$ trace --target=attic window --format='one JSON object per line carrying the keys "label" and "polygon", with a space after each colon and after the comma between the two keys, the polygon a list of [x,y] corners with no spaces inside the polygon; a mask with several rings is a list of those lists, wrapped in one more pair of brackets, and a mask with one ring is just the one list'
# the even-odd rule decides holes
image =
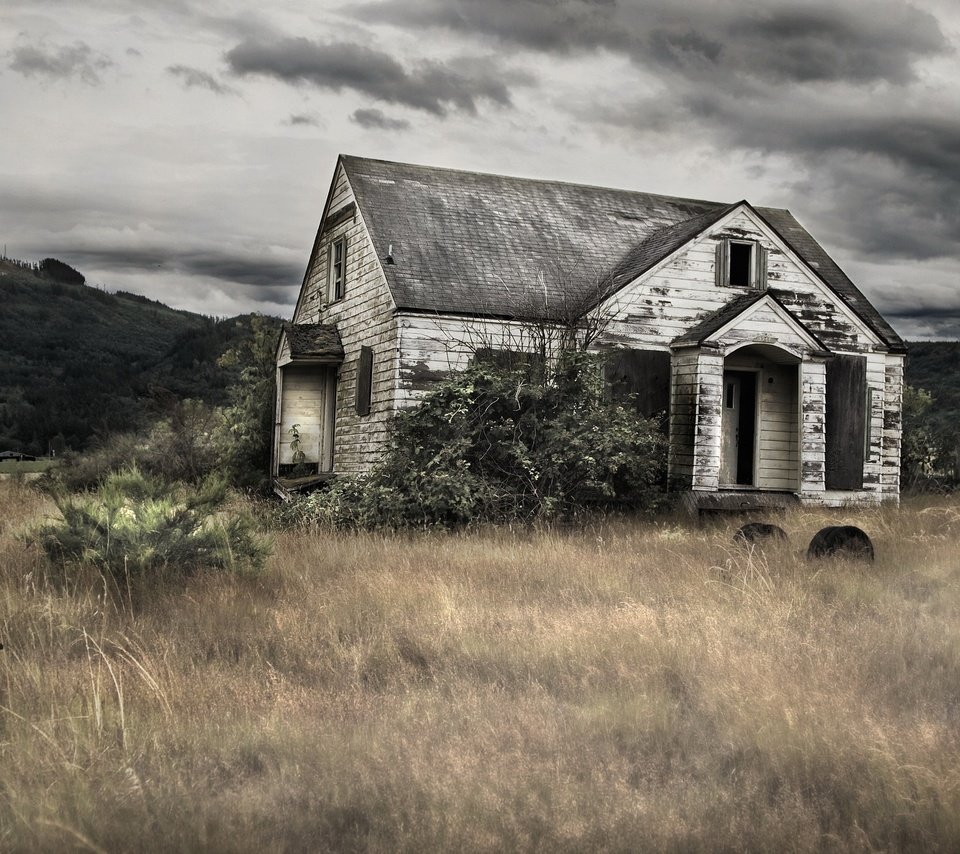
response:
{"label": "attic window", "polygon": [[729,271],[728,282],[730,286],[750,287],[753,280],[752,272],[754,260],[755,245],[751,243],[737,242],[731,241],[729,248]]}
{"label": "attic window", "polygon": [[345,291],[346,243],[346,239],[342,237],[332,242],[330,248],[330,265],[329,269],[330,291],[330,298],[331,302],[339,300],[343,298]]}
{"label": "attic window", "polygon": [[762,291],[767,285],[767,249],[754,241],[740,240],[725,238],[718,242],[716,268],[718,286],[754,288]]}

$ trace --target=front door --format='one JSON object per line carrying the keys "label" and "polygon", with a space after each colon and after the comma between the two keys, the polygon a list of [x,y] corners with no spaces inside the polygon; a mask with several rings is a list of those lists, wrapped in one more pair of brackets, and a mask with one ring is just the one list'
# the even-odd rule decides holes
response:
{"label": "front door", "polygon": [[721,434],[721,462],[719,479],[720,485],[754,485],[754,450],[756,431],[756,373],[747,371],[724,371]]}

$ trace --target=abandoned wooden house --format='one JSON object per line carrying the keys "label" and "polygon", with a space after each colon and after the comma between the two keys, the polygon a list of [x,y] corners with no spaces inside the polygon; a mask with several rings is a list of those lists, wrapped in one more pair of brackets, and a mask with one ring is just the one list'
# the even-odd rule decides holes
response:
{"label": "abandoned wooden house", "polygon": [[273,474],[280,492],[336,474],[362,474],[381,455],[393,413],[416,402],[439,378],[468,365],[480,349],[522,351],[531,346],[532,330],[568,324],[572,308],[604,319],[590,348],[608,353],[607,372],[611,383],[645,414],[665,413],[668,422],[670,475],[698,506],[747,506],[758,498],[818,503],[873,502],[898,499],[904,342],[831,258],[787,210],[677,198],[630,191],[491,175],[343,156],[339,157],[293,317],[278,345]]}

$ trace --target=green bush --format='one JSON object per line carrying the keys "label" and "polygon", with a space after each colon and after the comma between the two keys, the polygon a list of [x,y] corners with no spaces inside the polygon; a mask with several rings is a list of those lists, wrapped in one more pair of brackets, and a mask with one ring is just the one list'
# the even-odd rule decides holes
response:
{"label": "green bush", "polygon": [[112,434],[83,454],[65,456],[61,467],[51,475],[46,486],[53,491],[62,490],[73,492],[95,489],[111,474],[133,467],[152,477],[160,478],[168,483],[184,482],[198,484],[217,470],[223,452],[219,441],[223,415],[219,410],[201,401],[187,399],[173,403],[165,416],[156,420],[150,428],[141,435],[130,433]]}
{"label": "green bush", "polygon": [[607,399],[600,357],[573,352],[563,355],[550,378],[542,378],[532,366],[510,370],[479,363],[441,383],[418,406],[396,415],[390,444],[382,462],[366,478],[339,481],[325,491],[292,502],[283,512],[283,520],[320,522],[339,527],[386,528],[437,526],[456,528],[475,522],[507,522],[566,517],[585,507],[612,501],[650,510],[662,504],[665,473],[665,442],[654,420],[640,417],[631,409]]}
{"label": "green bush", "polygon": [[269,551],[267,543],[256,534],[252,520],[244,514],[218,512],[227,494],[224,480],[211,477],[198,487],[180,486],[174,490],[158,478],[150,478],[135,468],[107,475],[98,492],[75,496],[57,496],[56,502],[62,518],[43,525],[28,535],[28,539],[40,545],[51,560],[66,565],[91,566],[109,575],[122,587],[149,577],[190,575],[200,569],[209,568],[241,573],[256,573],[261,569]]}

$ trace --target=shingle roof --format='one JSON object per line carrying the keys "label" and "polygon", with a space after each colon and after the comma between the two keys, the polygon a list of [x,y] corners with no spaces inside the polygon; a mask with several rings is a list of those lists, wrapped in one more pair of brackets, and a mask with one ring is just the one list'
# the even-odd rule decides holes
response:
{"label": "shingle roof", "polygon": [[343,359],[344,353],[340,337],[335,326],[320,324],[295,324],[289,323],[284,325],[284,329],[290,348],[292,358],[312,358]]}
{"label": "shingle roof", "polygon": [[615,285],[628,283],[671,254],[723,216],[736,205],[718,206],[699,215],[662,228],[654,232],[633,248],[627,254],[615,267],[613,273],[613,281]]}
{"label": "shingle roof", "polygon": [[[391,246],[394,263],[382,266],[397,308],[445,313],[493,315],[529,319],[559,319],[629,281],[687,242],[730,209],[731,204],[551,181],[544,181],[344,156],[340,156],[378,256],[384,261]],[[756,210],[890,346],[902,348],[904,343],[809,234],[786,210],[760,208]]]}

